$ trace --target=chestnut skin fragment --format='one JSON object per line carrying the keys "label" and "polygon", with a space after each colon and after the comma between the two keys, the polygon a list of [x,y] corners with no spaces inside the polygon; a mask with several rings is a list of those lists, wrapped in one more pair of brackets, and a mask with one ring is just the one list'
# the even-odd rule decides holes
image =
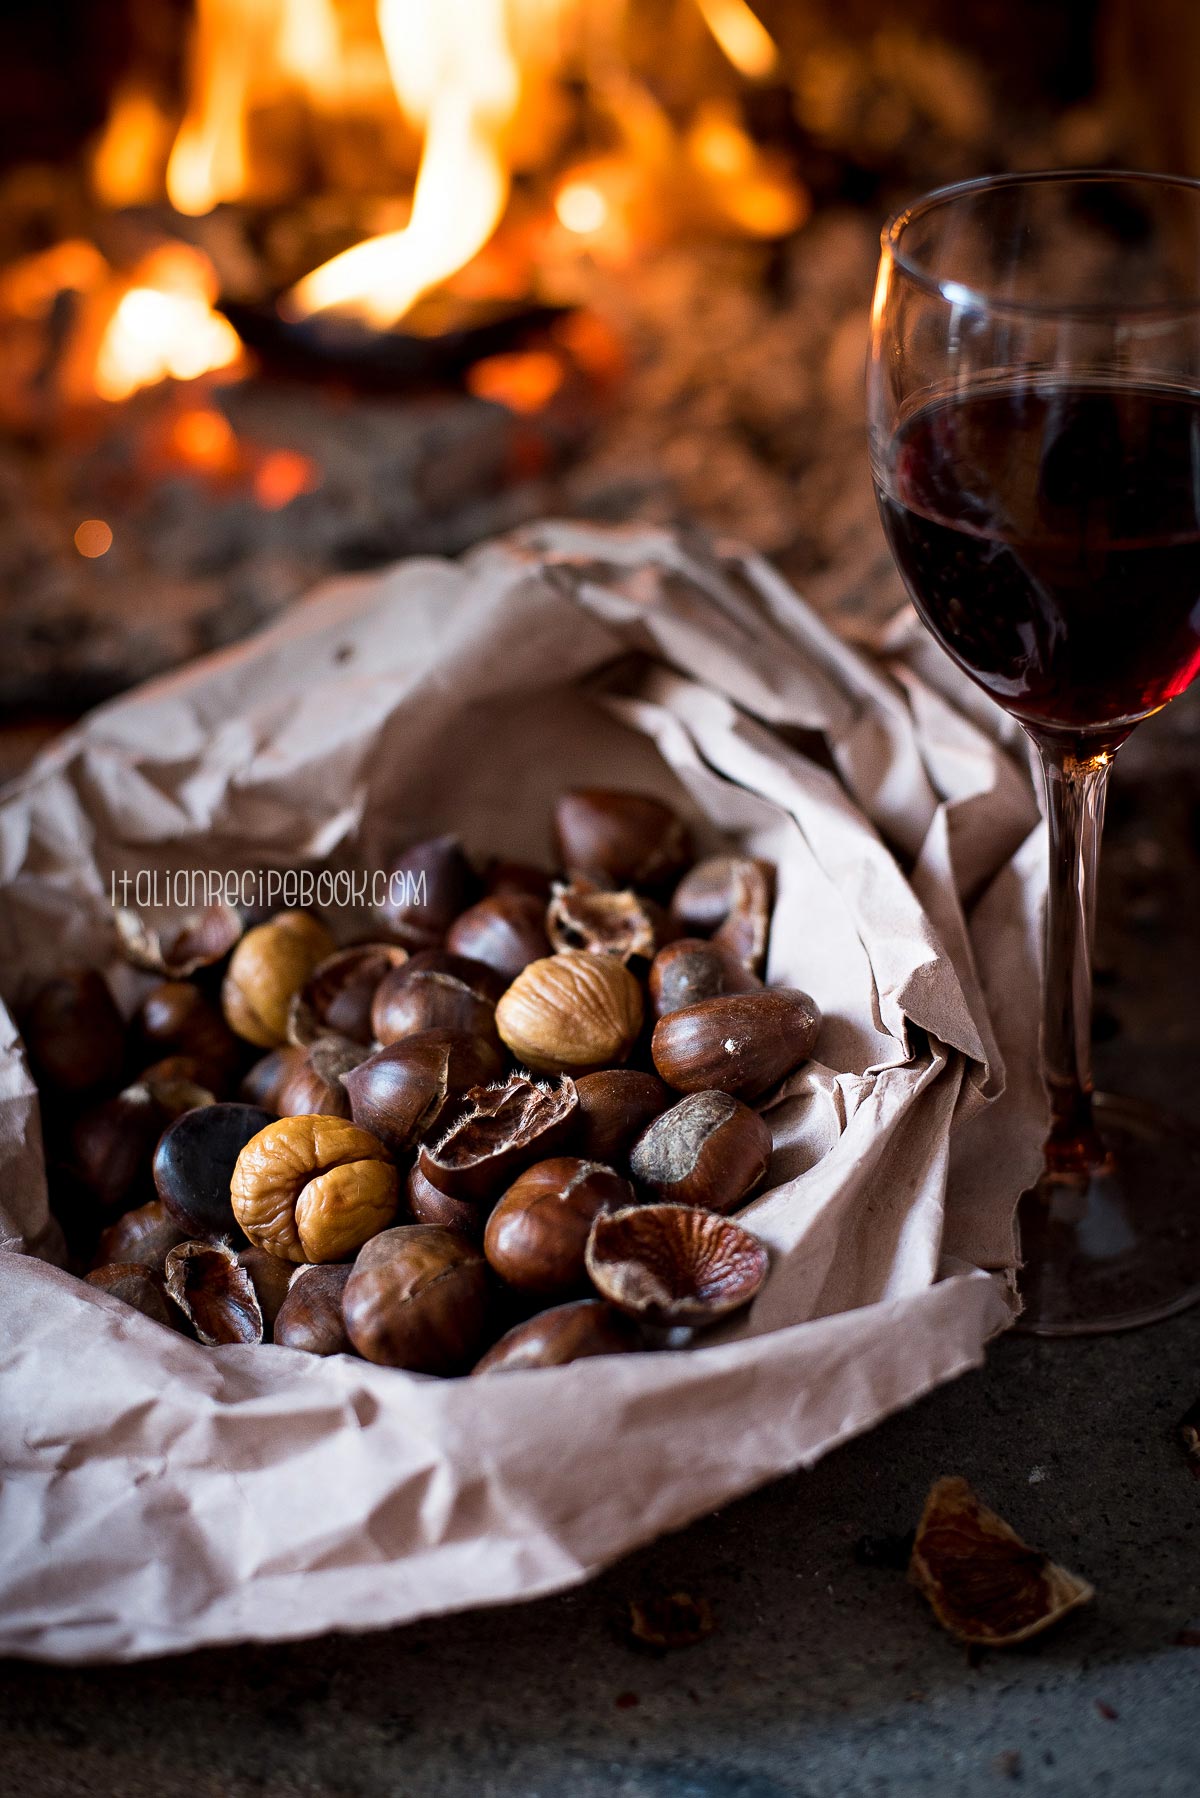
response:
{"label": "chestnut skin fragment", "polygon": [[472,1089],[467,1096],[471,1104],[435,1145],[421,1145],[416,1166],[425,1178],[446,1195],[478,1204],[492,1199],[524,1168],[568,1146],[579,1105],[574,1081],[566,1077],[556,1082],[539,1083],[519,1072],[491,1086]]}
{"label": "chestnut skin fragment", "polygon": [[499,1078],[503,1066],[500,1052],[493,1040],[463,1031],[435,1029],[409,1035],[377,1051],[343,1077],[350,1113],[356,1123],[374,1133],[397,1158],[411,1152],[422,1138],[445,1128],[453,1112],[471,1089]]}
{"label": "chestnut skin fragment", "polygon": [[456,1230],[407,1224],[390,1229],[371,1239],[359,1252],[343,1294],[343,1313],[347,1331],[358,1353],[377,1364],[442,1376],[460,1373],[474,1363],[486,1337],[489,1318],[489,1282],[486,1262],[478,1249]]}
{"label": "chestnut skin fragment", "polygon": [[587,1270],[599,1294],[623,1311],[650,1325],[701,1327],[715,1322],[750,1303],[765,1282],[770,1260],[765,1246],[741,1226],[711,1211],[669,1204],[656,1204],[597,1214],[587,1248]]}
{"label": "chestnut skin fragment", "polygon": [[45,982],[34,995],[23,1021],[23,1035],[37,1083],[66,1093],[79,1094],[107,1084],[111,1089],[120,1083],[125,1050],[126,1028],[105,981],[97,971],[88,969],[65,974]]}
{"label": "chestnut skin fragment", "polygon": [[117,1298],[153,1321],[171,1329],[178,1329],[183,1321],[169,1299],[164,1274],[141,1263],[112,1263],[94,1269],[85,1276],[86,1283]]}
{"label": "chestnut skin fragment", "polygon": [[230,1197],[230,1182],[244,1146],[272,1121],[270,1112],[257,1107],[227,1101],[186,1112],[163,1132],[153,1156],[153,1177],[158,1196],[177,1223],[192,1237],[213,1239],[239,1233]]}
{"label": "chestnut skin fragment", "polygon": [[477,889],[474,875],[457,835],[445,835],[411,844],[397,858],[390,869],[389,901],[376,909],[376,914],[395,940],[412,952],[439,946],[452,921],[472,902]]}
{"label": "chestnut skin fragment", "polygon": [[162,929],[147,924],[139,912],[118,907],[115,920],[125,958],[137,967],[170,979],[182,980],[202,969],[214,965],[233,949],[244,931],[241,916],[235,908],[219,901]]}
{"label": "chestnut skin fragment", "polygon": [[766,954],[774,898],[775,868],[765,861],[733,853],[704,858],[685,874],[672,895],[671,911],[685,934],[715,938],[745,969],[760,973]]}
{"label": "chestnut skin fragment", "polygon": [[618,891],[603,890],[585,879],[557,885],[546,913],[546,928],[554,951],[579,950],[612,956],[624,964],[636,957],[648,960],[655,955],[657,940],[656,921],[648,902],[629,889]]}
{"label": "chestnut skin fragment", "polygon": [[546,906],[544,900],[527,893],[506,892],[485,897],[460,915],[451,926],[446,937],[446,951],[489,966],[509,983],[531,962],[547,955],[551,949],[546,930]]}
{"label": "chestnut skin fragment", "polygon": [[596,878],[617,887],[660,887],[668,883],[686,867],[691,853],[690,832],[671,806],[653,796],[609,789],[589,788],[564,792],[555,806],[553,823],[561,864],[572,877]]}
{"label": "chestnut skin fragment", "polygon": [[651,965],[648,984],[652,1010],[656,1019],[705,999],[760,989],[762,983],[719,945],[699,938],[689,937],[679,939],[662,947]]}
{"label": "chestnut skin fragment", "polygon": [[408,952],[394,943],[365,943],[339,951],[320,962],[291,1000],[288,1016],[288,1041],[308,1049],[323,1034],[345,1038],[368,1049],[373,1041],[371,1010],[374,996],[383,978],[408,960]]}
{"label": "chestnut skin fragment", "polygon": [[186,1239],[187,1234],[170,1215],[160,1199],[154,1199],[124,1214],[101,1233],[93,1263],[93,1270],[108,1265],[136,1262],[162,1274],[168,1252]]}
{"label": "chestnut skin fragment", "polygon": [[620,1168],[625,1165],[631,1147],[648,1125],[676,1102],[676,1095],[655,1075],[633,1069],[619,1068],[580,1076],[576,1083],[579,1111],[574,1144],[584,1158]]}
{"label": "chestnut skin fragment", "polygon": [[506,1191],[488,1218],[483,1241],[485,1257],[496,1273],[513,1289],[547,1298],[564,1298],[581,1288],[586,1282],[585,1253],[592,1222],[601,1211],[631,1206],[635,1197],[629,1182],[604,1165],[571,1157],[561,1157],[539,1162],[522,1173]]}
{"label": "chestnut skin fragment", "polygon": [[275,1120],[250,1139],[238,1155],[230,1187],[233,1214],[252,1243],[288,1261],[330,1262],[341,1260],[390,1223],[397,1209],[399,1177],[383,1145],[373,1136],[348,1121],[333,1117],[303,1116]]}
{"label": "chestnut skin fragment", "polygon": [[667,1014],[655,1026],[651,1046],[654,1065],[664,1080],[680,1091],[720,1090],[749,1101],[760,1097],[808,1059],[816,1045],[822,1015],[810,996],[798,989],[766,988],[761,990],[706,999]]}
{"label": "chestnut skin fragment", "polygon": [[1027,1545],[995,1512],[986,1507],[962,1477],[943,1477],[932,1485],[915,1535],[908,1576],[928,1600],[940,1625],[962,1643],[995,1648],[1016,1645],[1047,1629],[1095,1595],[1091,1586]]}
{"label": "chestnut skin fragment", "polygon": [[252,1279],[227,1244],[188,1240],[171,1251],[167,1257],[165,1269],[166,1290],[192,1325],[200,1341],[208,1346],[262,1343],[264,1336],[263,1314]]}
{"label": "chestnut skin fragment", "polygon": [[564,1365],[581,1358],[642,1350],[648,1346],[636,1321],[600,1299],[587,1298],[558,1305],[514,1326],[485,1354],[472,1371],[472,1376]]}
{"label": "chestnut skin fragment", "polygon": [[236,1261],[249,1277],[262,1313],[265,1338],[270,1340],[275,1319],[297,1269],[292,1263],[282,1260],[255,1246],[249,1246],[236,1250]]}
{"label": "chestnut skin fragment", "polygon": [[746,1202],[767,1174],[773,1147],[770,1129],[761,1116],[733,1097],[717,1090],[690,1094],[651,1123],[630,1152],[630,1169],[636,1181],[661,1201],[697,1207],[726,1215]]}
{"label": "chestnut skin fragment", "polygon": [[352,1269],[347,1263],[298,1268],[275,1319],[273,1340],[277,1345],[321,1356],[354,1352],[343,1318],[343,1297]]}

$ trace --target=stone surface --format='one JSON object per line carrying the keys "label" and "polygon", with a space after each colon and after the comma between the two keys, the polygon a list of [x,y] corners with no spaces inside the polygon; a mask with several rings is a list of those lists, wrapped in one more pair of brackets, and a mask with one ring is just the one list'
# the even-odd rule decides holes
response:
{"label": "stone surface", "polygon": [[[987,1365],[824,1461],[627,1560],[583,1589],[525,1607],[441,1619],[380,1635],[216,1652],[130,1668],[59,1670],[8,1664],[0,1691],[0,1790],[31,1798],[391,1798],[909,1798],[986,1798],[1009,1791],[1059,1797],[1182,1798],[1200,1786],[1195,1700],[1200,1669],[1200,1489],[1172,1436],[1175,1422],[1200,1394],[1200,1310],[1142,1333],[1062,1344],[1009,1338],[993,1346]],[[1200,1028],[1200,943],[1192,927],[1199,901],[1200,691],[1143,728],[1118,763],[1102,909],[1098,1037],[1103,1078],[1191,1111]],[[1026,1648],[971,1658],[941,1632],[898,1566],[930,1482],[960,1472],[1028,1539],[1095,1584],[1096,1603]],[[628,1600],[677,1590],[708,1600],[717,1626],[705,1642],[664,1656],[638,1648],[627,1635]]]}

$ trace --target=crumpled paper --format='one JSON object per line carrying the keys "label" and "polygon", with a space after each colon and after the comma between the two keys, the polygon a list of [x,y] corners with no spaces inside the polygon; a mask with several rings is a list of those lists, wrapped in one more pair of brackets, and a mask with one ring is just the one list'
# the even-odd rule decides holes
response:
{"label": "crumpled paper", "polygon": [[812,991],[825,1013],[816,1059],[788,1082],[767,1113],[776,1145],[769,1187],[742,1215],[772,1249],[772,1274],[753,1308],[692,1349],[600,1359],[488,1380],[441,1381],[273,1347],[208,1349],[168,1332],[52,1265],[34,1093],[9,1015],[0,1023],[0,1304],[0,1652],[59,1661],[127,1659],[225,1641],[362,1629],[550,1592],[775,1476],[800,1467],[980,1360],[986,1339],[1010,1320],[1003,1271],[1012,1267],[1014,1201],[1037,1172],[1046,1104],[1036,1072],[1038,930],[1043,847],[1029,765],[998,716],[903,628],[871,661],[839,641],[761,559],[679,535],[549,523],[482,547],[458,563],[421,559],[324,589],[263,635],[94,712],[0,802],[0,989],[11,1006],[53,970],[87,961],[107,966],[128,1005],[142,979],[118,968],[107,885],[114,869],[377,864],[408,839],[457,828],[474,853],[546,860],[549,805],[566,784],[606,784],[656,791],[686,811],[704,848],[732,837],[779,868],[768,978]]}

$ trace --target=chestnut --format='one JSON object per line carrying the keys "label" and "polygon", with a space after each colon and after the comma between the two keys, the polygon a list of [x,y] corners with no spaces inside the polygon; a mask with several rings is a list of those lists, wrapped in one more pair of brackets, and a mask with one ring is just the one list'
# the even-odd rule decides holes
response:
{"label": "chestnut", "polygon": [[35,994],[24,1021],[24,1037],[33,1071],[39,1084],[75,1095],[105,1084],[115,1086],[120,1082],[125,1048],[125,1026],[103,978],[94,969],[68,973],[45,982]]}
{"label": "chestnut", "polygon": [[468,1090],[498,1078],[502,1067],[500,1051],[487,1037],[438,1028],[406,1036],[378,1051],[344,1075],[344,1087],[353,1121],[374,1133],[396,1157],[414,1150],[419,1140],[441,1130]]}
{"label": "chestnut", "polygon": [[351,1115],[350,1102],[342,1077],[358,1065],[365,1052],[361,1046],[346,1038],[329,1036],[317,1038],[303,1053],[299,1062],[293,1065],[280,1084],[277,1096],[277,1107],[279,1116],[316,1115],[347,1117]]}
{"label": "chestnut", "polygon": [[637,1322],[601,1299],[587,1298],[556,1306],[523,1321],[510,1330],[477,1362],[472,1375],[560,1366],[582,1358],[639,1350],[647,1346]]}
{"label": "chestnut", "polygon": [[246,932],[232,954],[221,990],[222,1011],[229,1027],[238,1037],[266,1050],[288,1041],[288,1016],[292,999],[320,964],[334,953],[334,942],[328,930],[306,912],[295,910],[283,912]]}
{"label": "chestnut", "polygon": [[236,1250],[236,1261],[250,1278],[263,1318],[265,1336],[269,1339],[276,1317],[289,1289],[292,1278],[298,1270],[293,1263],[282,1260],[257,1246],[248,1246]]}
{"label": "chestnut", "polygon": [[123,1263],[140,1263],[161,1274],[168,1252],[187,1238],[160,1200],[154,1199],[124,1214],[102,1231],[94,1258],[94,1268]]}
{"label": "chestnut", "polygon": [[487,1334],[489,1307],[488,1267],[480,1251],[456,1230],[408,1224],[389,1229],[372,1238],[359,1252],[343,1293],[343,1314],[347,1332],[356,1350],[371,1362],[427,1374],[448,1375],[463,1371],[475,1362]]}
{"label": "chestnut", "polygon": [[681,1091],[720,1090],[753,1101],[811,1056],[820,1029],[821,1015],[812,997],[798,989],[767,988],[757,991],[713,997],[668,1013],[655,1026],[651,1047],[655,1068],[670,1085]]}
{"label": "chestnut", "polygon": [[727,916],[713,936],[713,941],[747,969],[757,974],[761,972],[766,961],[774,896],[775,869],[769,864],[758,860],[743,860],[738,864],[734,879],[731,905]]}
{"label": "chestnut", "polygon": [[535,865],[518,861],[494,859],[487,864],[484,875],[484,888],[487,895],[526,894],[540,900],[543,910],[550,900],[552,883],[550,874]]}
{"label": "chestnut", "polygon": [[178,918],[163,930],[149,926],[139,912],[117,908],[115,920],[123,951],[128,961],[139,968],[172,979],[185,979],[199,970],[212,966],[230,952],[242,934],[242,921],[237,909],[223,902],[218,902],[190,915]]}
{"label": "chestnut", "polygon": [[391,1223],[397,1208],[399,1184],[397,1172],[381,1142],[351,1122],[331,1116],[302,1115],[271,1121],[247,1142],[238,1156],[228,1189],[234,1216],[252,1243],[290,1262],[338,1262]]}
{"label": "chestnut", "polygon": [[457,1229],[473,1241],[481,1243],[487,1214],[486,1207],[447,1195],[434,1186],[416,1166],[410,1170],[407,1183],[408,1211],[412,1222]]}
{"label": "chestnut", "polygon": [[687,864],[690,854],[690,836],[686,826],[671,807],[653,796],[605,789],[579,789],[562,794],[554,810],[554,827],[561,863],[572,877],[596,878],[617,887],[660,887],[670,882]]}
{"label": "chestnut", "polygon": [[320,1034],[329,1033],[369,1048],[373,1040],[370,1008],[382,978],[408,960],[408,952],[398,945],[366,943],[340,951],[321,962],[294,996],[288,1014],[288,1032],[291,1042],[309,1047]]}
{"label": "chestnut", "polygon": [[151,1195],[150,1176],[153,1151],[168,1116],[148,1087],[138,1084],[86,1109],[75,1121],[71,1131],[72,1163],[85,1190],[106,1210],[120,1210]]}
{"label": "chestnut", "polygon": [[168,1293],[193,1327],[199,1340],[207,1346],[262,1343],[264,1335],[263,1315],[252,1279],[231,1248],[223,1243],[188,1240],[171,1251],[166,1259],[165,1278]]}
{"label": "chestnut", "polygon": [[614,1166],[622,1166],[632,1145],[649,1123],[676,1102],[674,1093],[656,1075],[622,1067],[583,1075],[575,1082],[580,1107],[574,1143],[584,1158]]}
{"label": "chestnut", "polygon": [[533,1070],[580,1075],[626,1061],[639,1035],[643,1018],[642,993],[637,981],[620,960],[583,951],[568,951],[530,963],[506,991],[496,1007],[496,1024],[501,1037],[517,1059]]}
{"label": "chestnut", "polygon": [[484,898],[459,916],[450,927],[446,937],[447,950],[491,967],[510,982],[531,962],[548,954],[550,947],[546,931],[546,905],[540,898],[525,893],[503,893]]}
{"label": "chestnut", "polygon": [[660,1200],[727,1213],[742,1205],[766,1175],[773,1148],[770,1130],[762,1118],[737,1099],[721,1091],[707,1090],[689,1095],[652,1122],[630,1152],[630,1166],[634,1179]]}
{"label": "chestnut", "polygon": [[452,921],[472,902],[476,892],[475,878],[457,836],[446,835],[410,845],[397,859],[390,870],[388,903],[376,908],[378,916],[398,943],[413,951],[439,946]]}
{"label": "chestnut", "polygon": [[761,983],[739,961],[716,943],[695,937],[678,939],[662,948],[653,961],[648,978],[651,1007],[657,1019],[704,999],[759,989]]}
{"label": "chestnut", "polygon": [[150,1057],[184,1055],[199,1064],[199,1082],[219,1095],[226,1090],[241,1055],[237,1042],[220,1015],[194,984],[178,980],[162,981],[145,996],[134,1020],[144,1053]]}
{"label": "chestnut", "polygon": [[280,1099],[291,1076],[306,1064],[306,1052],[299,1046],[288,1044],[269,1052],[254,1063],[242,1079],[238,1094],[242,1102],[259,1106],[277,1116],[281,1114]]}
{"label": "chestnut", "polygon": [[433,952],[416,953],[405,966],[389,972],[377,990],[372,1008],[372,1026],[379,1043],[386,1045],[422,1030],[447,1029],[495,1038],[495,1005],[505,988],[504,978],[484,964],[465,957]]}
{"label": "chestnut", "polygon": [[104,1292],[130,1306],[157,1323],[169,1328],[178,1328],[181,1320],[168,1295],[164,1274],[141,1263],[104,1265],[89,1272],[84,1279],[88,1285]]}
{"label": "chestnut", "polygon": [[488,1219],[483,1238],[484,1253],[490,1265],[512,1288],[550,1298],[561,1298],[577,1290],[585,1281],[584,1255],[592,1223],[600,1211],[627,1207],[635,1201],[630,1183],[603,1164],[563,1156],[538,1163],[524,1171],[503,1195]]}
{"label": "chestnut", "polygon": [[420,1147],[417,1165],[422,1175],[443,1194],[475,1203],[489,1201],[524,1168],[559,1151],[570,1139],[579,1105],[574,1082],[565,1077],[555,1085],[539,1083],[518,1072],[497,1085],[474,1089],[468,1094],[471,1104],[438,1142]]}
{"label": "chestnut", "polygon": [[321,1356],[354,1352],[343,1317],[343,1297],[352,1269],[347,1263],[298,1268],[275,1318],[273,1340],[277,1345]]}
{"label": "chestnut", "polygon": [[273,1120],[265,1109],[226,1101],[186,1112],[164,1131],[153,1157],[154,1185],[168,1212],[191,1237],[217,1238],[238,1232],[230,1197],[230,1181],[243,1147]]}

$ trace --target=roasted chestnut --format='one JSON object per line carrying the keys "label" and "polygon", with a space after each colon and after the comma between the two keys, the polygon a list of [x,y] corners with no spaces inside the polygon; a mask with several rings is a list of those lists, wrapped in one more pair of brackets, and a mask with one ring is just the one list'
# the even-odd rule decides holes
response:
{"label": "roasted chestnut", "polygon": [[161,1274],[169,1251],[187,1238],[186,1234],[169,1214],[161,1200],[154,1199],[124,1214],[102,1232],[94,1259],[94,1267],[126,1263],[140,1263]]}
{"label": "roasted chestnut", "polygon": [[250,1279],[262,1313],[265,1337],[269,1340],[277,1314],[287,1294],[293,1277],[298,1270],[294,1264],[283,1260],[256,1246],[245,1246],[236,1251],[237,1262]]}
{"label": "roasted chestnut", "polygon": [[373,1238],[359,1252],[343,1294],[343,1316],[352,1344],[363,1357],[379,1364],[428,1374],[449,1375],[463,1371],[475,1362],[487,1334],[489,1306],[488,1268],[481,1252],[456,1230],[409,1224],[386,1230]]}
{"label": "roasted chestnut", "polygon": [[120,1082],[125,1048],[125,1026],[103,978],[92,969],[62,975],[44,983],[34,996],[24,1021],[24,1036],[34,1074],[40,1084],[69,1093],[82,1093],[103,1085],[115,1086]]}
{"label": "roasted chestnut", "polygon": [[236,909],[221,901],[195,913],[175,920],[168,926],[160,928],[149,925],[137,911],[120,908],[115,913],[116,926],[126,958],[137,967],[170,979],[185,979],[200,969],[212,966],[232,949],[242,935],[242,920]]}
{"label": "roasted chestnut", "polygon": [[350,1102],[342,1077],[356,1067],[365,1054],[364,1048],[347,1038],[323,1035],[314,1041],[282,1081],[277,1096],[279,1116],[314,1115],[349,1117],[351,1113]]}
{"label": "roasted chestnut", "polygon": [[142,1263],[118,1264],[100,1266],[86,1275],[86,1284],[116,1298],[157,1323],[169,1328],[178,1329],[183,1320],[168,1296],[163,1274]]}
{"label": "roasted chestnut", "polygon": [[481,1035],[495,1040],[495,1004],[504,990],[504,979],[490,967],[464,957],[434,951],[415,954],[406,965],[391,972],[377,990],[372,1009],[373,1030],[384,1046],[420,1031],[446,1029]]}
{"label": "roasted chestnut", "polygon": [[412,1152],[421,1139],[442,1130],[469,1090],[498,1078],[502,1065],[500,1051],[489,1038],[457,1031],[440,1029],[415,1033],[381,1049],[344,1075],[344,1087],[354,1121],[375,1134],[396,1157]]}
{"label": "roasted chestnut", "polygon": [[280,1099],[292,1075],[307,1065],[305,1051],[296,1045],[287,1044],[269,1052],[254,1063],[243,1078],[239,1090],[239,1097],[242,1102],[259,1106],[277,1116],[281,1114]]}
{"label": "roasted chestnut", "polygon": [[383,1144],[351,1122],[332,1117],[296,1116],[270,1122],[241,1148],[229,1187],[234,1216],[252,1243],[288,1261],[330,1262],[342,1260],[393,1220],[398,1202],[398,1176]]}
{"label": "roasted chestnut", "polygon": [[651,1123],[630,1152],[630,1167],[635,1180],[660,1200],[727,1213],[744,1203],[766,1175],[772,1152],[772,1134],[763,1119],[740,1101],[721,1091],[707,1090],[686,1097]]}
{"label": "roasted chestnut", "polygon": [[227,1102],[187,1111],[165,1130],[153,1156],[153,1178],[158,1195],[172,1216],[191,1237],[211,1239],[238,1233],[230,1196],[230,1182],[242,1148],[273,1120],[270,1113],[259,1107]]}
{"label": "roasted chestnut", "polygon": [[493,858],[486,867],[484,877],[485,892],[490,895],[513,894],[525,894],[540,900],[544,909],[550,898],[552,882],[549,873],[533,864]]}
{"label": "roasted chestnut", "polygon": [[307,1048],[325,1032],[368,1047],[373,1041],[371,1010],[375,994],[384,977],[409,959],[406,950],[395,944],[361,944],[338,952],[321,962],[294,996],[288,1014],[288,1031],[290,1040]]}
{"label": "roasted chestnut", "polygon": [[283,912],[246,932],[231,956],[221,993],[224,1018],[237,1036],[267,1050],[288,1041],[288,1017],[292,999],[320,964],[333,954],[334,942],[327,929],[307,913],[296,910]]}
{"label": "roasted chestnut", "polygon": [[134,1019],[146,1059],[182,1054],[198,1063],[200,1070],[199,1083],[219,1095],[226,1090],[241,1055],[238,1043],[217,1011],[194,985],[178,980],[160,982],[145,997]]}
{"label": "roasted chestnut", "polygon": [[407,1198],[409,1216],[412,1222],[460,1230],[474,1242],[482,1242],[488,1207],[449,1196],[436,1187],[423,1175],[418,1167],[413,1167],[408,1175]]}
{"label": "roasted chestnut", "polygon": [[582,1358],[638,1350],[647,1346],[637,1322],[604,1301],[590,1297],[556,1306],[520,1323],[506,1333],[478,1362],[472,1372],[476,1375],[560,1366]]}
{"label": "roasted chestnut", "polygon": [[447,1195],[475,1203],[491,1201],[524,1168],[559,1151],[570,1139],[579,1103],[574,1083],[567,1077],[553,1084],[541,1084],[522,1074],[513,1074],[505,1081],[469,1092],[470,1105],[438,1142],[421,1146],[417,1165],[424,1178]]}
{"label": "roasted chestnut", "polygon": [[512,1288],[546,1297],[564,1297],[585,1283],[584,1256],[590,1228],[598,1212],[631,1205],[635,1197],[628,1181],[603,1165],[567,1156],[536,1163],[517,1178],[490,1213],[484,1235],[484,1253],[490,1265]]}
{"label": "roasted chestnut", "polygon": [[635,977],[616,959],[583,951],[570,951],[530,963],[503,995],[496,1009],[496,1024],[501,1037],[517,1059],[532,1069],[545,1072],[581,1074],[622,1063],[629,1055],[641,1029],[643,1014],[641,990]]}
{"label": "roasted chestnut", "polygon": [[632,1069],[619,1068],[583,1075],[576,1081],[579,1109],[575,1143],[584,1158],[619,1167],[624,1166],[629,1150],[651,1121],[676,1102],[674,1093],[657,1076]]}
{"label": "roasted chestnut", "polygon": [[530,962],[545,956],[550,948],[546,930],[546,909],[544,901],[529,894],[504,893],[484,898],[459,916],[450,927],[446,937],[446,950],[491,967],[507,981],[514,979]]}
{"label": "roasted chestnut", "polygon": [[700,938],[681,938],[663,947],[656,956],[650,970],[649,989],[652,1010],[657,1019],[705,999],[759,989],[761,983],[728,952],[715,943]]}
{"label": "roasted chestnut", "polygon": [[670,806],[651,796],[605,789],[579,789],[562,794],[554,810],[554,826],[561,863],[572,877],[598,878],[617,887],[626,886],[656,888],[668,883],[687,865],[690,853],[690,836],[686,826]]}
{"label": "roasted chestnut", "polygon": [[452,921],[471,903],[476,891],[475,878],[457,836],[447,835],[413,844],[398,857],[389,872],[389,901],[376,912],[395,940],[412,951],[439,946]]}
{"label": "roasted chestnut", "polygon": [[670,1085],[682,1091],[721,1090],[749,1100],[759,1097],[811,1056],[820,1029],[821,1015],[812,997],[798,989],[767,989],[706,999],[666,1014],[656,1025],[651,1042],[655,1069]]}
{"label": "roasted chestnut", "polygon": [[321,1356],[354,1352],[346,1329],[343,1314],[343,1297],[352,1269],[347,1263],[298,1268],[275,1318],[273,1340],[277,1345]]}
{"label": "roasted chestnut", "polygon": [[73,1165],[84,1188],[99,1205],[110,1211],[123,1209],[152,1195],[150,1176],[154,1146],[169,1117],[148,1086],[137,1084],[88,1108],[75,1120],[71,1132]]}

